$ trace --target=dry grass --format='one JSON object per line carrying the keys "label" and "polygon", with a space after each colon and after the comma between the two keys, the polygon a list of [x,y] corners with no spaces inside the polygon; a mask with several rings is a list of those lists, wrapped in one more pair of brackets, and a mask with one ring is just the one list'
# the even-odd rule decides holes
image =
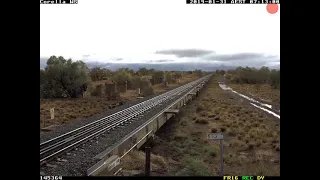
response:
{"label": "dry grass", "polygon": [[258,98],[262,100],[276,104],[280,104],[280,91],[281,90],[272,88],[269,84],[259,85],[261,86],[246,84],[241,84],[243,85],[237,84],[229,84],[229,86],[240,93],[243,93],[248,94],[254,97]]}
{"label": "dry grass", "polygon": [[[44,127],[43,121],[45,121],[45,127],[54,124],[62,124],[74,120],[78,118],[85,118],[100,113],[105,110],[107,110],[109,105],[116,101],[111,101],[106,98],[90,97],[80,99],[62,99],[58,100],[40,99],[40,127]],[[53,120],[50,119],[50,108],[54,108],[55,116]]]}
{"label": "dry grass", "polygon": [[[122,161],[121,164],[123,164],[122,168],[126,170],[144,170],[145,166],[145,153],[141,151],[134,150],[131,152],[120,161]],[[165,159],[164,157],[153,154],[151,154],[151,169],[153,172],[162,171],[166,170],[168,168],[169,160]],[[172,161],[173,160],[169,161],[172,162]]]}
{"label": "dry grass", "polygon": [[[157,145],[152,148],[152,152],[162,156],[167,164],[164,175],[219,175],[219,141],[206,140],[206,134],[212,132],[223,132],[225,137],[224,142],[224,164],[225,174],[230,175],[256,175],[275,176],[280,175],[280,125],[279,120],[268,117],[261,111],[247,104],[236,96],[220,89],[216,81],[212,80],[208,89],[201,94],[198,102],[193,102],[185,109],[183,114],[176,123],[167,128],[165,135],[160,136]],[[129,158],[134,158],[137,156],[133,155]]]}
{"label": "dry grass", "polygon": [[[226,174],[237,175],[243,175],[248,174],[257,175],[261,174],[266,175],[280,175],[280,161],[279,157],[280,151],[280,125],[279,121],[268,117],[262,112],[250,106],[245,105],[240,99],[220,89],[216,83],[212,83],[203,99],[198,104],[195,110],[198,118],[206,118],[209,122],[207,126],[207,132],[223,132],[225,135],[225,152]],[[278,97],[278,92],[272,89],[268,97]],[[188,129],[199,128],[199,125],[193,124],[189,124]],[[261,90],[267,91],[266,87]],[[213,144],[217,146],[217,143],[211,142]],[[218,159],[214,160],[218,163]]]}
{"label": "dry grass", "polygon": [[136,99],[138,96],[138,91],[136,90],[126,90],[128,91],[124,93],[120,93],[120,96],[123,100],[127,100],[128,101]]}

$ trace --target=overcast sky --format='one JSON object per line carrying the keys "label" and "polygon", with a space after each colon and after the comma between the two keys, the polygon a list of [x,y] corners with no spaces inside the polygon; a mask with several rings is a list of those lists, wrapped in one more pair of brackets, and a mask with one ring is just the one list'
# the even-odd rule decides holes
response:
{"label": "overcast sky", "polygon": [[280,64],[280,10],[275,14],[269,14],[266,9],[266,5],[232,5],[186,4],[185,0],[123,0],[119,1],[113,0],[78,0],[78,4],[70,5],[40,5],[40,57],[48,57],[52,55],[61,55],[68,58],[79,59],[90,61],[115,62],[123,63],[134,62],[204,62],[228,65],[246,65],[251,66],[274,65]]}

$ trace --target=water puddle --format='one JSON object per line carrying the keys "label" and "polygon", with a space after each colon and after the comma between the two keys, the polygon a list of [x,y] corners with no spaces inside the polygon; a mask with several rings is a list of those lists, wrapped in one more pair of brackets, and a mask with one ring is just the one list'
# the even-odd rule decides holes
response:
{"label": "water puddle", "polygon": [[258,101],[254,100],[254,99],[239,93],[231,89],[231,91],[248,100],[256,103],[261,105],[262,106],[268,107],[268,108],[272,109],[272,105],[262,103]]}
{"label": "water puddle", "polygon": [[223,85],[220,81],[219,84],[220,88],[222,88],[224,90],[232,90],[232,88],[228,87],[224,84]]}
{"label": "water puddle", "polygon": [[271,114],[276,117],[280,119],[280,115],[277,114],[269,110],[255,104],[251,103],[250,104],[260,109],[269,113],[270,114]]}
{"label": "water puddle", "polygon": [[[257,103],[255,104],[252,103],[249,103],[254,106],[255,106],[255,107],[267,112],[280,119],[280,115],[277,114],[273,112],[272,111],[262,107],[263,106],[268,108],[272,109],[272,105],[267,104],[263,103],[260,102],[254,99],[244,95],[235,91],[231,88],[227,86],[223,83],[222,82],[218,82],[221,89],[222,88],[224,90],[229,90],[234,93],[237,94],[242,97],[252,102]],[[260,104],[258,105],[255,105],[258,104]],[[280,114],[280,109],[279,112]],[[260,107],[259,105],[261,105]]]}

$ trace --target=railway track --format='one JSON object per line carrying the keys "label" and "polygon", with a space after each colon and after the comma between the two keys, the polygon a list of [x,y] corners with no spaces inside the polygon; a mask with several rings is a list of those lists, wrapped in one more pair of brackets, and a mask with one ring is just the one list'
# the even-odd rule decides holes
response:
{"label": "railway track", "polygon": [[208,79],[209,76],[206,76],[197,80],[182,86],[150,99],[130,107],[108,116],[88,124],[42,143],[40,143],[40,165],[45,163],[73,149],[91,139],[102,134],[114,129],[118,127],[124,126],[128,123],[134,121],[143,116],[144,113],[154,110],[157,106],[167,102],[175,98],[181,94],[188,92],[192,88],[198,85],[202,82]]}

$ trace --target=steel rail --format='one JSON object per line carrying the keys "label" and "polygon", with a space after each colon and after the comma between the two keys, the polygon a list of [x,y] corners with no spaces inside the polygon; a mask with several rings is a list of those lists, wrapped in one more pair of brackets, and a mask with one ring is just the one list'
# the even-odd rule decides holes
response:
{"label": "steel rail", "polygon": [[98,120],[76,129],[52,139],[40,144],[40,163],[44,162],[55,156],[75,147],[88,140],[92,137],[97,136],[105,132],[113,129],[128,122],[133,120],[147,111],[150,110],[163,102],[167,101],[174,98],[178,95],[200,83],[204,81],[206,77],[202,78],[187,84],[174,89],[163,94],[150,99],[135,105],[113,114],[106,117]]}

